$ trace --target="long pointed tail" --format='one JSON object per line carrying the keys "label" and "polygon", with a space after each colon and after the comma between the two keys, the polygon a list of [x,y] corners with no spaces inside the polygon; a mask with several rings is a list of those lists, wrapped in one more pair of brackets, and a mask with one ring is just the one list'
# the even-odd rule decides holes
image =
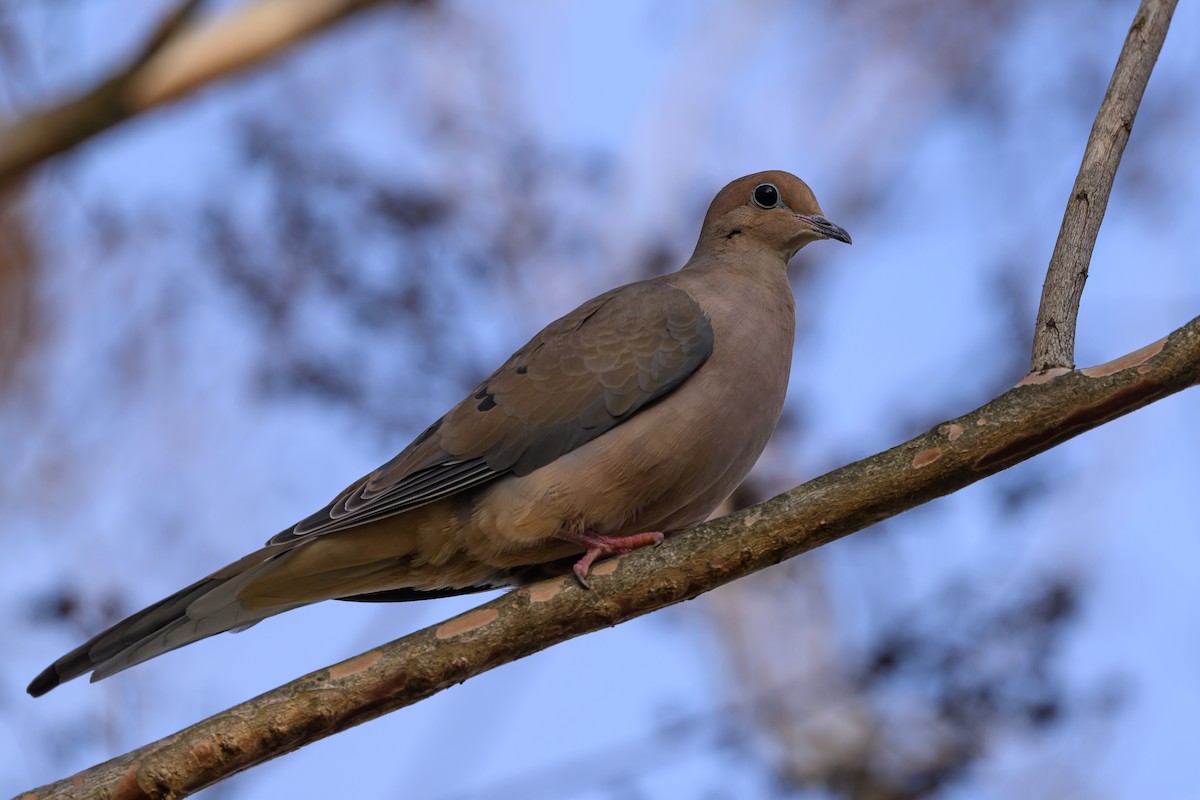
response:
{"label": "long pointed tail", "polygon": [[263,619],[297,607],[334,598],[380,601],[402,601],[464,593],[523,582],[541,568],[492,564],[471,559],[453,546],[459,539],[459,517],[446,506],[433,504],[403,514],[327,535],[305,537],[268,545],[120,622],[54,662],[31,682],[27,691],[36,697],[71,679],[91,672],[93,682],[166,652],[224,631],[248,627]]}
{"label": "long pointed tail", "polygon": [[238,598],[240,590],[267,569],[273,560],[293,548],[275,545],[263,548],[117,623],[60,658],[40,673],[27,688],[28,694],[38,697],[63,683],[92,671],[92,682],[106,677],[161,654],[224,631],[248,627],[266,618],[306,603],[292,603],[246,609]]}

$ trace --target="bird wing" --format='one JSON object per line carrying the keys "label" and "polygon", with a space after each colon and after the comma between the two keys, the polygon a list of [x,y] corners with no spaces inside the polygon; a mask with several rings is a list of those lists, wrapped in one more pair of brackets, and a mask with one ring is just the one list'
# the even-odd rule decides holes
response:
{"label": "bird wing", "polygon": [[623,286],[597,297],[546,327],[465,398],[390,461],[350,486],[323,509],[272,538],[269,545],[342,530],[404,512],[506,475],[525,475],[601,435],[685,382],[712,354],[714,335],[709,320],[689,293],[656,279]]}

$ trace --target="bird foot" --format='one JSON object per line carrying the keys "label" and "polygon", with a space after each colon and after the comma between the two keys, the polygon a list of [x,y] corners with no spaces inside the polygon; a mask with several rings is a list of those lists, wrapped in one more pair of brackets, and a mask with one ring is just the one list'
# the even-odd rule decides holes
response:
{"label": "bird foot", "polygon": [[656,531],[623,536],[611,536],[588,530],[580,532],[561,531],[556,537],[585,547],[587,552],[573,565],[573,572],[583,588],[590,588],[587,578],[590,568],[596,560],[611,556],[624,554],[647,545],[660,546],[665,538],[664,533]]}

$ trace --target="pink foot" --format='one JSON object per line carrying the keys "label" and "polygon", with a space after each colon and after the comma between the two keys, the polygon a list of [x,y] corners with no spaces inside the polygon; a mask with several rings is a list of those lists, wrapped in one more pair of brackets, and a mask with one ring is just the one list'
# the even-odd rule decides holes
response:
{"label": "pink foot", "polygon": [[585,588],[590,588],[586,579],[592,564],[598,559],[627,553],[634,549],[648,545],[659,546],[665,538],[664,533],[656,531],[623,536],[611,536],[590,530],[586,530],[578,533],[563,531],[557,534],[558,538],[584,546],[587,552],[573,565],[573,570],[580,584]]}

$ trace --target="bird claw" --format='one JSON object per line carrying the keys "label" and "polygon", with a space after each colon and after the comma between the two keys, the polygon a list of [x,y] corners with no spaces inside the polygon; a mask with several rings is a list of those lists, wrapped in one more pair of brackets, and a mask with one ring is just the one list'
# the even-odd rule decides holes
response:
{"label": "bird claw", "polygon": [[591,566],[596,560],[615,555],[622,555],[642,546],[651,545],[657,548],[665,539],[665,533],[656,531],[617,537],[586,530],[578,533],[568,532],[560,532],[557,537],[587,547],[583,556],[573,565],[572,570],[582,588],[591,589],[587,579]]}
{"label": "bird claw", "polygon": [[588,573],[590,564],[584,564],[584,559],[580,559],[573,567],[573,572],[580,586],[585,590],[590,590],[590,585],[586,577]]}

